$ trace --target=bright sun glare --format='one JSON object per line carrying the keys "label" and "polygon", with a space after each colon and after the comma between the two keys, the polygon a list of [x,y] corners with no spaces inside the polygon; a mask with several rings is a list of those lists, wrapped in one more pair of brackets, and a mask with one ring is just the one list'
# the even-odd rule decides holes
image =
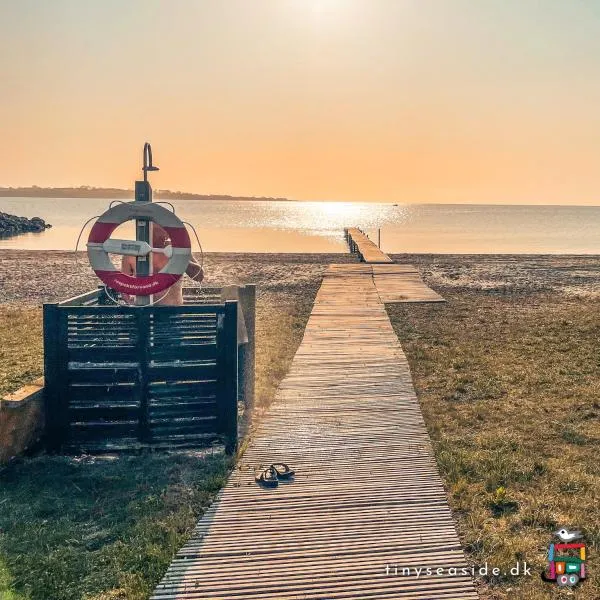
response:
{"label": "bright sun glare", "polygon": [[298,14],[302,13],[310,16],[315,24],[341,25],[350,18],[354,10],[353,2],[346,0],[294,0],[293,4]]}

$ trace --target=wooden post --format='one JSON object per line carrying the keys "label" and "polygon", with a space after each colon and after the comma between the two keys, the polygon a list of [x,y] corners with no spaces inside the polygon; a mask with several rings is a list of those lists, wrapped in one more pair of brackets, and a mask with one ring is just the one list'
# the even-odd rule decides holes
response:
{"label": "wooden post", "polygon": [[60,426],[60,435],[61,443],[66,443],[70,436],[69,401],[70,403],[69,391],[68,368],[68,309],[61,309],[59,305],[57,312],[58,334],[56,342],[58,346],[58,384],[57,388],[58,392],[58,399]]}
{"label": "wooden post", "polygon": [[44,357],[44,400],[45,422],[45,436],[46,446],[49,452],[55,452],[60,450],[61,442],[59,376],[59,351],[61,342],[58,336],[58,304],[43,304],[43,335]]}
{"label": "wooden post", "polygon": [[218,388],[217,407],[219,430],[225,439],[226,452],[233,453],[237,448],[237,386],[237,312],[238,308],[237,301],[225,301],[223,312],[218,315],[217,332],[217,372]]}
{"label": "wooden post", "polygon": [[137,385],[138,387],[138,404],[139,408],[138,437],[139,441],[143,443],[149,443],[152,437],[149,420],[149,397],[148,399],[149,376],[148,372],[150,357],[150,316],[149,309],[140,307],[135,310],[137,329],[137,337],[138,377]]}
{"label": "wooden post", "polygon": [[240,288],[239,293],[241,307],[247,332],[248,342],[244,346],[242,351],[243,361],[239,366],[240,376],[243,383],[242,392],[246,406],[250,407],[254,406],[255,392],[255,333],[256,311],[256,286],[253,284],[249,284]]}

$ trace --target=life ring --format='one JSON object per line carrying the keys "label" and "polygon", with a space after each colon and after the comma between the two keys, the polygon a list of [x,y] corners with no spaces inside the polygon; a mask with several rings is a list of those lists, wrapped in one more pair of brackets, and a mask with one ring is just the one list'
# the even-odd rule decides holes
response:
{"label": "life ring", "polygon": [[[88,237],[87,250],[89,260],[93,270],[106,286],[125,294],[136,296],[157,294],[167,289],[179,280],[187,268],[192,257],[190,237],[183,223],[175,214],[158,204],[150,203],[131,202],[115,205],[100,216],[93,226]],[[115,252],[126,255],[135,256],[148,255],[152,250],[149,244],[134,241],[109,239],[114,230],[121,224],[133,219],[147,219],[161,226],[168,234],[171,240],[171,250],[163,252],[170,258],[165,267],[158,272],[148,276],[134,276],[123,273],[114,266],[109,256],[109,252]]]}

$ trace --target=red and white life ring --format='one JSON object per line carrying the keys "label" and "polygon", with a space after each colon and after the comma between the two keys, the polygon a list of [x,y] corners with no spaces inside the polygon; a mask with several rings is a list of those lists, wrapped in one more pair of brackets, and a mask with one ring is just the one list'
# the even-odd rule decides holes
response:
{"label": "red and white life ring", "polygon": [[[159,204],[151,203],[130,202],[116,205],[108,210],[95,222],[88,237],[87,250],[89,261],[97,276],[109,287],[119,292],[135,296],[157,294],[167,289],[179,280],[188,267],[191,257],[191,244],[189,235],[184,225],[176,215]],[[132,219],[147,219],[163,227],[170,237],[172,249],[168,254],[169,259],[165,267],[158,272],[148,276],[134,276],[123,273],[114,266],[109,256],[114,240],[109,239],[113,231],[121,224]],[[135,256],[147,254],[150,248],[146,243],[133,241],[118,241],[128,250],[121,253]]]}

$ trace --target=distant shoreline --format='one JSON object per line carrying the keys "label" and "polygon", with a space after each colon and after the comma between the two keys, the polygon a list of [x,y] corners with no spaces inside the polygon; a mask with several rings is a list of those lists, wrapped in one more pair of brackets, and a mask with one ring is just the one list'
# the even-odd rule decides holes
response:
{"label": "distant shoreline", "polygon": [[[594,204],[525,203],[469,202],[419,202],[383,200],[368,201],[362,200],[326,199],[299,199],[283,197],[247,196],[237,196],[222,194],[201,194],[177,191],[154,189],[153,193],[155,200],[191,200],[240,201],[268,201],[306,203],[324,202],[328,203],[357,204],[377,204],[395,206],[406,206],[487,207],[578,208],[595,209],[600,208],[600,203]],[[103,199],[134,200],[134,189],[111,188],[87,186],[71,187],[40,187],[36,186],[20,187],[0,187],[0,198],[80,199],[89,198]]]}
{"label": "distant shoreline", "polygon": [[[55,198],[71,198],[134,199],[134,193],[133,189],[107,188],[102,188],[86,186],[58,188],[46,188],[34,186],[28,187],[0,187],[0,197]],[[167,190],[154,190],[155,199],[172,200],[218,200],[247,201],[283,201],[290,202],[294,200],[282,197],[253,197],[212,194],[199,194]]]}

